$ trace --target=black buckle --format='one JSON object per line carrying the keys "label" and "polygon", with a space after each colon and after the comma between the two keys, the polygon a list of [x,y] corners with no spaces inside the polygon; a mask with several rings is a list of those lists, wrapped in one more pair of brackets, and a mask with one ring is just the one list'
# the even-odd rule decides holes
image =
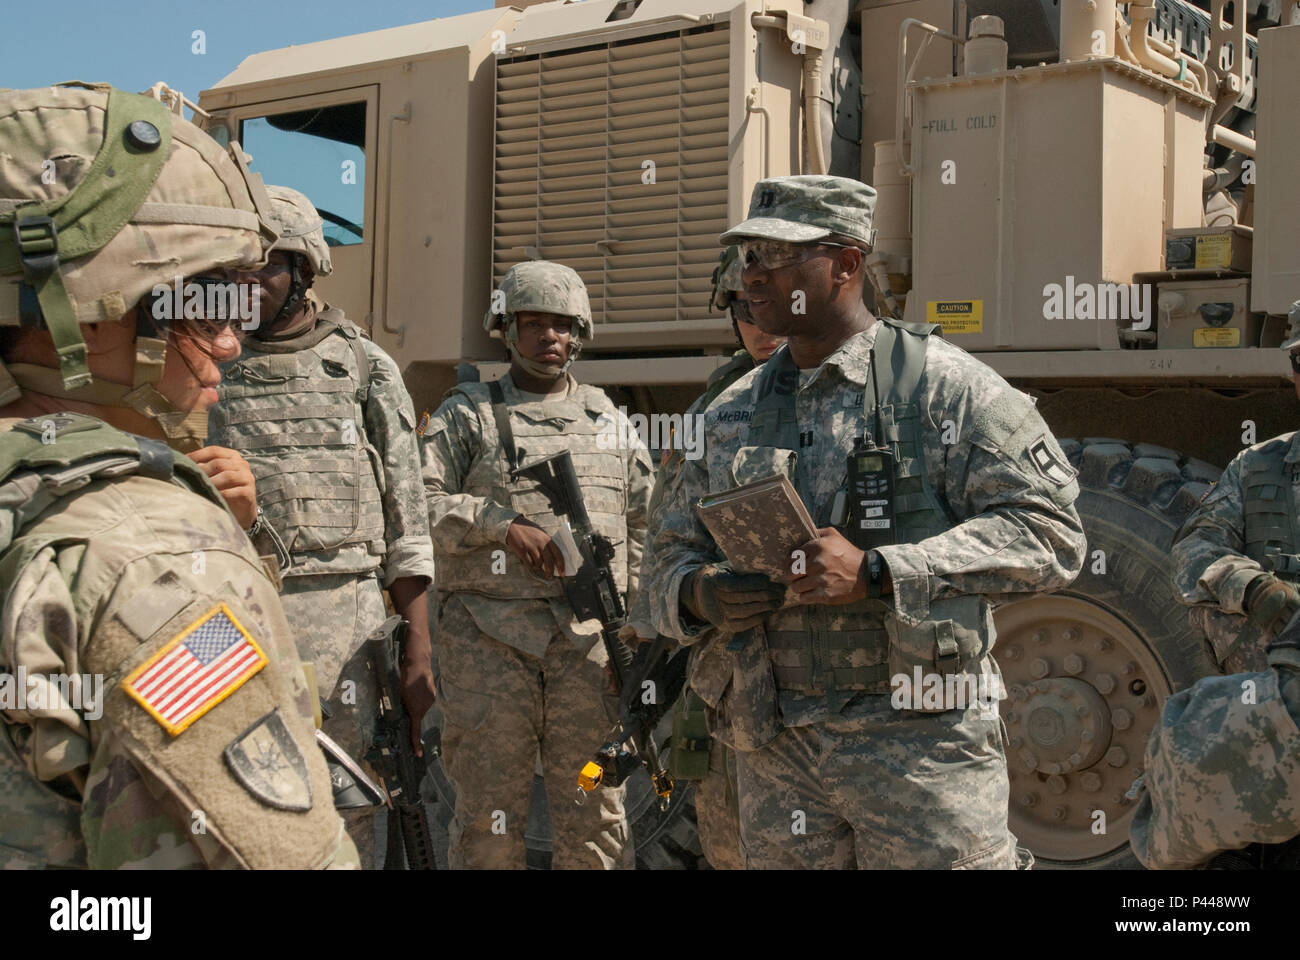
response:
{"label": "black buckle", "polygon": [[44,277],[54,272],[59,266],[57,228],[52,218],[43,214],[24,218],[16,216],[13,225],[14,238],[25,272],[30,276]]}

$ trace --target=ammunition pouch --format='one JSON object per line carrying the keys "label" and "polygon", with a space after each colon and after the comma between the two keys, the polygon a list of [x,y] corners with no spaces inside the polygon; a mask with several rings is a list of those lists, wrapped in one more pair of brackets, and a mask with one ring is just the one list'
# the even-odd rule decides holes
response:
{"label": "ammunition pouch", "polygon": [[888,667],[891,685],[905,678],[912,691],[912,712],[939,713],[954,708],[950,703],[928,708],[922,707],[921,685],[929,677],[942,677],[945,690],[950,686],[947,677],[958,674],[970,676],[966,689],[972,699],[977,692],[982,663],[991,650],[994,635],[991,606],[978,595],[933,601],[928,619],[917,626],[909,626],[891,615],[886,617],[886,628],[889,638]]}

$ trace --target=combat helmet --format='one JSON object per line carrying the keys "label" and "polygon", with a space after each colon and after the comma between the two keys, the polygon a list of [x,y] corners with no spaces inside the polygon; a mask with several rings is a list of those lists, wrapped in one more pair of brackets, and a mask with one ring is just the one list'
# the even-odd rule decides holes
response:
{"label": "combat helmet", "polygon": [[180,101],[171,109],[155,97],[127,93],[105,84],[68,83],[50,87],[0,92],[0,145],[7,161],[0,166],[0,325],[44,326],[49,330],[60,359],[59,371],[26,364],[0,365],[0,403],[13,403],[24,389],[106,405],[133,408],[156,421],[170,440],[194,435],[195,423],[186,424],[188,412],[176,410],[155,388],[165,360],[167,330],[157,311],[137,311],[136,362],[132,386],[92,381],[80,324],[119,321],[160,287],[170,287],[179,279],[230,268],[255,269],[263,264],[275,234],[269,222],[269,203],[259,177],[250,173],[237,143],[226,149],[179,115]]}
{"label": "combat helmet", "polygon": [[712,275],[713,291],[710,306],[714,309],[727,312],[732,324],[734,334],[739,343],[744,344],[738,325],[738,319],[752,323],[752,317],[748,311],[748,303],[735,295],[744,289],[742,276],[744,268],[738,245],[733,244],[725,248],[719,256],[719,262]]}
{"label": "combat helmet", "polygon": [[290,253],[291,285],[284,304],[268,324],[261,326],[254,333],[269,333],[281,318],[293,316],[312,284],[312,279],[305,276],[302,266],[304,261],[309,264],[314,276],[329,276],[333,271],[329,248],[323,235],[323,220],[310,200],[302,193],[292,188],[276,185],[267,185],[266,190],[271,202],[272,223],[279,236],[272,249]]}
{"label": "combat helmet", "polygon": [[566,372],[580,352],[582,344],[595,338],[588,293],[578,273],[568,266],[548,261],[523,261],[509,269],[495,292],[484,320],[484,328],[490,333],[495,332],[503,319],[506,325],[505,340],[513,358],[527,370],[541,376],[552,376],[555,370],[542,367],[519,355],[515,347],[518,341],[517,314],[524,311],[554,314],[571,318],[577,325],[570,355],[560,372]]}

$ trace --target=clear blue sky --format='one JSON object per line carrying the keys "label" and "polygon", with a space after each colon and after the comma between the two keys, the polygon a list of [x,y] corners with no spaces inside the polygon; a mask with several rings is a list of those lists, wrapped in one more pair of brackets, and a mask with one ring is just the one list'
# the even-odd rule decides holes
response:
{"label": "clear blue sky", "polygon": [[[490,8],[494,0],[315,0],[300,3],[266,0],[68,0],[55,4],[25,0],[6,0],[0,30],[0,87],[28,88],[65,80],[105,81],[133,92],[142,91],[161,79],[193,100],[251,53]],[[194,30],[205,32],[206,51],[202,56],[192,52]]]}

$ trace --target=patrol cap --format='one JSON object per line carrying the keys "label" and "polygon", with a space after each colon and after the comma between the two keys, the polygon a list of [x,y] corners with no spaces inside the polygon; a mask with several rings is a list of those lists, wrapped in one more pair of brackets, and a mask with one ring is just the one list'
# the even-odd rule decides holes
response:
{"label": "patrol cap", "polygon": [[1300,346],[1300,299],[1291,304],[1288,315],[1289,321],[1287,340],[1280,346],[1285,350],[1290,351]]}
{"label": "patrol cap", "polygon": [[725,232],[719,237],[721,245],[729,245],[750,237],[808,244],[837,234],[871,246],[874,241],[872,222],[877,193],[873,187],[853,179],[819,175],[798,175],[760,180],[753,189],[748,219]]}

